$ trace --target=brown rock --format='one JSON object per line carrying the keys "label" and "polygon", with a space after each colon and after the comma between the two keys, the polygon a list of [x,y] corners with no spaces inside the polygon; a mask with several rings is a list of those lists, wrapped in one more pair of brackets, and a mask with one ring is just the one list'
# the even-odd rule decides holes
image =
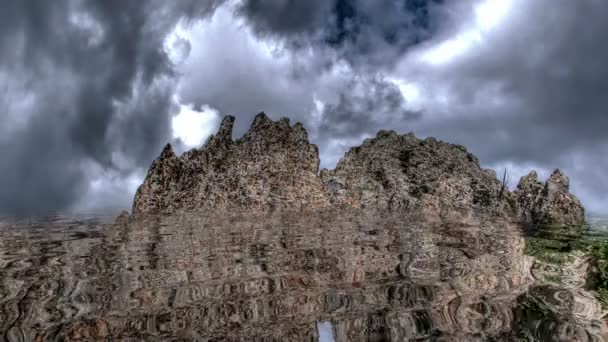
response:
{"label": "brown rock", "polygon": [[115,222],[115,224],[123,226],[127,226],[131,220],[130,213],[124,210],[116,217]]}
{"label": "brown rock", "polygon": [[535,224],[553,224],[578,226],[584,224],[584,209],[580,201],[573,195],[569,191],[569,179],[560,170],[556,169],[545,183],[540,182],[535,171],[532,171],[529,175],[522,177],[514,193],[517,203],[518,209],[522,216],[525,222]]}
{"label": "brown rock", "polygon": [[335,170],[322,170],[321,176],[333,199],[339,203],[347,203],[356,207],[408,210],[420,209],[426,212],[440,213],[473,209],[503,214],[513,213],[505,195],[501,195],[501,185],[493,171],[480,168],[478,159],[463,147],[442,142],[432,138],[421,140],[415,137],[413,133],[405,135],[399,135],[392,131],[380,131],[375,138],[366,140],[361,146],[352,148],[338,164]]}
{"label": "brown rock", "polygon": [[284,118],[275,122],[270,120],[264,113],[260,113],[255,118],[249,131],[241,138],[233,141],[231,136],[234,117],[230,116],[225,117],[217,134],[211,137],[203,147],[190,151],[178,158],[168,145],[152,165],[144,182],[138,189],[133,206],[134,215],[157,212],[172,212],[178,209],[243,207],[252,208],[291,207],[323,207],[329,203],[322,184],[318,176],[319,159],[317,146],[309,143],[307,133],[300,123],[291,126],[288,119]]}
{"label": "brown rock", "polygon": [[202,148],[192,150],[179,157],[175,155],[170,145],[165,146],[159,158],[154,161],[145,180],[136,193],[133,209],[134,216],[151,213],[171,213],[181,209],[212,208],[239,208],[256,209],[280,207],[303,208],[352,207],[412,211],[441,215],[457,212],[490,214],[503,217],[515,217],[519,213],[525,222],[540,223],[579,224],[583,222],[584,212],[580,202],[568,192],[569,179],[557,170],[545,184],[539,182],[535,171],[522,178],[515,193],[509,192],[497,178],[494,171],[481,168],[478,159],[463,147],[442,142],[433,138],[419,139],[412,133],[400,135],[392,131],[380,131],[375,138],[365,140],[361,146],[350,149],[334,170],[322,170],[318,176],[319,158],[317,146],[309,143],[307,132],[299,122],[291,126],[287,117],[273,122],[263,112],[255,117],[248,133],[236,140],[231,139],[234,117],[226,115],[216,135],[211,136]]}
{"label": "brown rock", "polygon": [[109,335],[109,331],[108,324],[104,320],[98,319],[93,319],[75,323],[66,333],[65,340],[70,341],[95,341],[106,340]]}

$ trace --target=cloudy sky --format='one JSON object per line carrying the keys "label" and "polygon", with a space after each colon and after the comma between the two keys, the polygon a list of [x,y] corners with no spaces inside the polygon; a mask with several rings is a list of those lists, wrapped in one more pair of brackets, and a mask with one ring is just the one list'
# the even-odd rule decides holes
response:
{"label": "cloudy sky", "polygon": [[144,1],[106,0],[6,0],[0,7],[0,211],[12,213],[128,208],[135,190],[164,144],[171,141],[180,152],[200,145],[217,127],[223,114],[236,115],[235,138],[243,134],[257,112],[264,111],[276,119],[283,116],[305,123],[313,143],[319,144],[323,167],[333,167],[346,150],[381,129],[392,129],[404,134],[412,130],[418,137],[434,136],[442,140],[465,145],[480,158],[483,165],[500,171],[507,167],[512,185],[532,168],[546,177],[553,168],[561,168],[571,177],[571,188],[591,211],[608,214],[608,44],[608,0],[214,0]]}

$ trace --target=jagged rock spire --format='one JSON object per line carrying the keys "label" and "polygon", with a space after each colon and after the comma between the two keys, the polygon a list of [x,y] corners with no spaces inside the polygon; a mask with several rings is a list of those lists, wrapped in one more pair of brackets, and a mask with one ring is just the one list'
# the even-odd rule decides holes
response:
{"label": "jagged rock spire", "polygon": [[216,136],[221,138],[224,139],[232,140],[232,136],[233,126],[235,121],[235,117],[231,115],[226,115],[223,119],[220,125],[218,132]]}
{"label": "jagged rock spire", "polygon": [[584,223],[585,217],[584,209],[581,203],[574,195],[569,192],[569,179],[559,169],[555,169],[551,175],[545,183],[539,181],[537,173],[533,170],[527,175],[521,178],[514,193],[518,209],[525,222],[533,224],[558,224],[578,226]]}
{"label": "jagged rock spire", "polygon": [[577,198],[569,193],[569,180],[561,171],[555,170],[546,183],[540,183],[535,171],[522,178],[514,194],[505,190],[494,171],[481,168],[478,159],[462,146],[445,143],[433,138],[419,139],[412,133],[400,135],[393,131],[380,131],[374,138],[366,139],[361,146],[352,148],[338,164],[335,170],[322,170],[319,176],[319,154],[317,146],[310,144],[306,130],[300,122],[292,126],[288,117],[273,121],[262,111],[255,116],[250,128],[240,139],[232,140],[232,131],[235,119],[231,115],[224,117],[217,133],[201,148],[177,157],[168,143],[160,156],[152,165],[144,182],[139,188],[134,201],[133,214],[138,215],[158,212],[169,213],[181,209],[210,208],[260,208],[287,207],[302,208],[348,207],[414,211],[437,214],[467,210],[503,216],[520,215],[526,222],[543,223],[582,224],[585,212]]}
{"label": "jagged rock spire", "polygon": [[561,191],[568,192],[569,190],[569,178],[565,175],[558,169],[555,169],[547,181],[547,184],[550,189],[551,187],[551,192]]}
{"label": "jagged rock spire", "polygon": [[255,116],[251,126],[250,130],[254,130],[266,124],[272,123],[272,122],[269,118],[264,112],[260,112]]}
{"label": "jagged rock spire", "polygon": [[159,159],[164,159],[171,158],[176,156],[170,143],[167,143],[163,148],[159,157]]}
{"label": "jagged rock spire", "polygon": [[171,212],[176,209],[245,207],[250,208],[291,207],[299,208],[303,206],[320,207],[327,206],[329,202],[318,174],[319,160],[318,147],[309,143],[305,129],[299,123],[292,127],[286,118],[274,122],[264,113],[260,113],[255,118],[249,130],[239,139],[232,141],[233,116],[225,116],[217,133],[211,137],[203,147],[193,152],[188,152],[180,157],[163,158],[173,153],[163,151],[162,157],[153,165],[135,197],[133,213],[137,215],[155,212]]}

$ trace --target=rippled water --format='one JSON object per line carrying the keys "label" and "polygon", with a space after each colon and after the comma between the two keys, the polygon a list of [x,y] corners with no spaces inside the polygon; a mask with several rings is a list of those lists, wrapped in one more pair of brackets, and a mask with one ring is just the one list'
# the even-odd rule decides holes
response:
{"label": "rippled water", "polygon": [[519,226],[508,222],[456,218],[445,220],[362,212],[274,213],[206,214],[185,214],[170,218],[149,218],[135,222],[112,224],[112,217],[54,217],[36,220],[3,219],[0,224],[0,341],[92,340],[155,341],[167,340],[192,341],[510,341],[518,340],[565,341],[605,340],[607,335],[601,307],[592,293],[584,289],[584,257],[560,268],[561,282],[551,279],[551,268],[524,254],[526,241]]}

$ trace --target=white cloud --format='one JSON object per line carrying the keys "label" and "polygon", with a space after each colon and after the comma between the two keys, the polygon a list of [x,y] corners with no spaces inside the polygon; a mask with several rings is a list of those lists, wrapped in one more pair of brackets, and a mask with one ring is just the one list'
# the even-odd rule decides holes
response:
{"label": "white cloud", "polygon": [[192,104],[179,104],[180,111],[172,118],[172,127],[173,137],[179,139],[188,147],[199,147],[205,140],[209,136],[214,133],[218,125],[220,117],[218,111],[208,106],[203,106],[200,111],[195,109]]}
{"label": "white cloud", "polygon": [[402,95],[406,101],[407,109],[414,110],[420,110],[424,101],[422,97],[422,91],[419,85],[413,82],[409,82],[405,80],[394,77],[388,77],[387,80],[397,85]]}
{"label": "white cloud", "polygon": [[512,10],[516,0],[484,0],[476,5],[474,9],[475,16],[470,25],[462,31],[457,33],[453,36],[423,50],[419,57],[423,60],[433,65],[439,65],[448,63],[471,50],[477,45],[484,43],[487,35],[500,26],[505,20]]}
{"label": "white cloud", "polygon": [[511,12],[513,8],[515,0],[484,0],[475,7],[475,21],[478,29],[483,32],[488,32],[501,25]]}

